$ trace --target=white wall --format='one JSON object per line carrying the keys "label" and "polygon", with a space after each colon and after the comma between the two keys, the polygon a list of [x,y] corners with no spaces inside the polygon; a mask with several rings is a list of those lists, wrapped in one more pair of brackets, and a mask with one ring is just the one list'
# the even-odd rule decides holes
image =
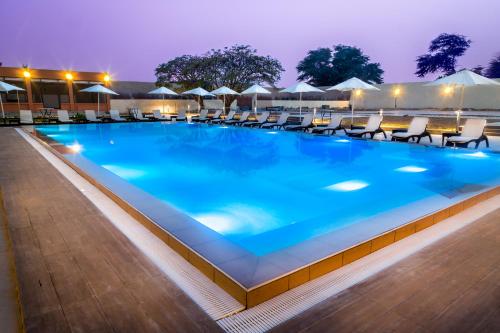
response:
{"label": "white wall", "polygon": [[[111,99],[111,109],[115,109],[125,113],[130,108],[140,108],[144,113],[156,109],[162,110],[163,102],[165,107],[165,113],[177,113],[179,109],[188,109],[188,105],[191,111],[197,111],[199,106],[196,100],[180,99],[165,99],[164,101],[161,99]],[[218,100],[204,100],[205,108],[214,109],[222,108],[222,101]]]}
{"label": "white wall", "polygon": [[303,107],[315,108],[319,108],[323,105],[327,105],[331,108],[344,108],[348,107],[348,101],[330,101],[326,100],[310,101],[312,100],[303,101],[299,104],[299,100],[258,100],[258,108],[282,106],[286,108],[298,108],[300,104]]}
{"label": "white wall", "polygon": [[[397,86],[401,90],[401,95],[397,101],[397,107],[403,109],[442,109],[447,108],[456,109],[459,107],[461,90],[458,88],[448,95],[444,94],[444,87],[425,86],[425,82],[421,83],[384,84],[380,85],[375,85],[382,91],[363,91],[361,98],[355,100],[356,109],[382,109],[394,108],[394,91]],[[476,86],[474,87],[466,87],[464,95],[464,109],[489,110],[500,110],[500,86]]]}

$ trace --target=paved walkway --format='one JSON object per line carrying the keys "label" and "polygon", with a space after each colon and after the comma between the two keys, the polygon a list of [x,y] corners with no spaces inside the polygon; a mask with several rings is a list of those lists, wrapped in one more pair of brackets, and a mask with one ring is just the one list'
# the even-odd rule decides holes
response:
{"label": "paved walkway", "polygon": [[274,329],[277,332],[500,332],[500,208],[480,220],[417,253],[361,283],[321,303]]}
{"label": "paved walkway", "polygon": [[48,332],[203,332],[220,331],[219,327],[173,283],[166,277],[116,229],[106,219],[91,203],[11,128],[0,128],[0,187],[3,191],[9,226],[14,246],[14,252],[27,331]]}

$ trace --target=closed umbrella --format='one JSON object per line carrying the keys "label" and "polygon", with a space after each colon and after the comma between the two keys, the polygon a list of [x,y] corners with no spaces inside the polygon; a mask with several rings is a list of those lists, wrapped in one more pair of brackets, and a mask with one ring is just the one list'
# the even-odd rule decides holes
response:
{"label": "closed umbrella", "polygon": [[223,97],[223,101],[224,105],[223,110],[224,115],[226,114],[225,111],[226,111],[225,102],[226,98],[225,100],[226,95],[239,95],[239,93],[225,86],[224,86],[222,87],[221,87],[212,91],[211,94],[218,96],[222,95]]}
{"label": "closed umbrella", "polygon": [[357,78],[353,76],[353,78],[347,80],[332,87],[327,89],[328,90],[351,91],[350,101],[351,105],[351,123],[353,122],[354,114],[354,102],[355,100],[352,93],[353,91],[370,90],[380,91],[380,89]]}
{"label": "closed umbrella", "polygon": [[299,93],[299,113],[301,116],[302,102],[302,94],[304,93],[315,92],[319,92],[323,93],[324,91],[318,88],[312,86],[304,82],[300,82],[280,91],[280,93]]}
{"label": "closed umbrella", "polygon": [[162,95],[162,113],[164,113],[164,105],[165,95],[178,95],[177,93],[165,87],[161,87],[148,92],[148,94],[151,94]]}
{"label": "closed umbrella", "polygon": [[253,107],[256,112],[257,106],[257,98],[258,94],[271,94],[271,92],[261,86],[257,84],[254,84],[254,85],[250,87],[242,92],[240,93],[243,95],[254,95],[255,103],[255,104]]}
{"label": "closed umbrella", "polygon": [[[22,88],[0,81],[0,92],[4,92],[7,93],[10,91],[25,91]],[[3,103],[1,96],[0,97],[0,103],[2,115],[2,118],[5,118]],[[19,104],[19,96],[17,96],[18,100],[18,106]]]}
{"label": "closed umbrella", "polygon": [[198,110],[200,113],[201,105],[201,97],[208,96],[213,96],[211,93],[204,89],[200,87],[199,87],[197,88],[196,88],[183,92],[182,95],[193,95],[198,96],[198,103],[199,105]]}
{"label": "closed umbrella", "polygon": [[101,93],[109,95],[117,95],[119,94],[101,85],[96,85],[80,90],[80,92],[82,92],[97,93],[98,99],[98,105],[97,116],[99,116],[100,110],[100,95]]}

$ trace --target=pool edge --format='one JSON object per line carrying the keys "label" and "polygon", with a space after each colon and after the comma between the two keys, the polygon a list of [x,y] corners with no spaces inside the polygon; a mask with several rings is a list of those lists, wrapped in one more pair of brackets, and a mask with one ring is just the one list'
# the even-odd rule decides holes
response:
{"label": "pool edge", "polygon": [[424,229],[436,224],[500,193],[500,186],[494,187],[445,208],[419,218],[340,251],[334,253],[294,270],[260,284],[251,288],[246,288],[207,260],[169,232],[159,226],[129,203],[85,172],[62,155],[69,152],[67,147],[52,140],[45,141],[23,127],[23,131],[42,145],[82,177],[96,187],[168,246],[248,309],[253,307],[289,290],[322,276]]}

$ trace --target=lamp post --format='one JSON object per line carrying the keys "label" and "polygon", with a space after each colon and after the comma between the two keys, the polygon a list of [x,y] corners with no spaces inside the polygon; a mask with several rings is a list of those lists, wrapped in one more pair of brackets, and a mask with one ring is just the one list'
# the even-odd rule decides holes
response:
{"label": "lamp post", "polygon": [[401,93],[401,89],[398,87],[397,86],[394,90],[393,95],[394,93],[394,109],[397,109],[397,100]]}

